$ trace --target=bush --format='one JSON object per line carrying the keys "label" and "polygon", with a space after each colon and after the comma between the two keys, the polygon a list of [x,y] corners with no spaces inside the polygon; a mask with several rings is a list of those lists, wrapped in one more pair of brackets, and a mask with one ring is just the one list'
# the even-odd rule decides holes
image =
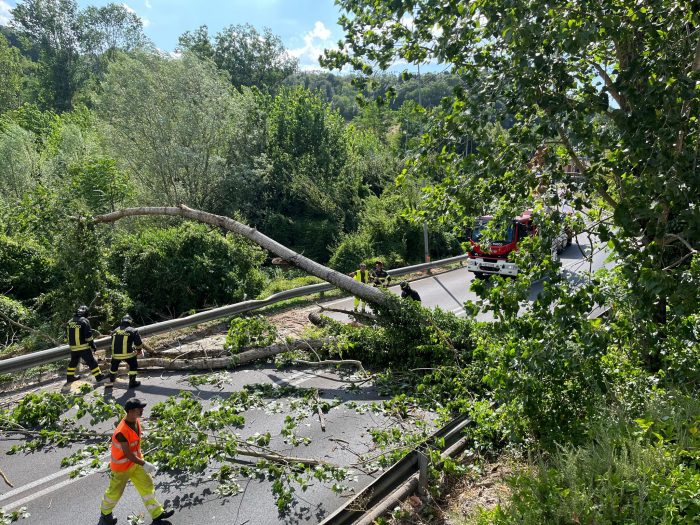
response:
{"label": "bush", "polygon": [[309,285],[322,283],[325,282],[315,276],[307,275],[300,275],[294,276],[293,274],[288,277],[281,273],[284,271],[280,269],[279,273],[275,272],[275,274],[271,276],[271,279],[265,286],[258,296],[259,299],[263,299],[280,292],[297,288]]}
{"label": "bush", "polygon": [[267,234],[272,237],[278,242],[294,250],[315,261],[322,263],[328,260],[329,252],[329,246],[335,243],[339,234],[339,224],[328,218],[309,217],[303,216],[290,217],[274,212],[270,212],[261,228]]}
{"label": "bush", "polygon": [[143,317],[158,315],[176,316],[188,311],[214,305],[230,304],[242,300],[245,295],[256,296],[262,288],[263,276],[258,267],[264,259],[264,252],[255,245],[232,234],[224,235],[203,225],[183,222],[180,226],[161,229],[149,229],[133,234],[124,234],[117,238],[111,249],[109,258],[112,271],[119,276],[134,302],[136,314]]}
{"label": "bush", "polygon": [[[383,261],[386,268],[394,268],[422,261],[424,256],[424,242],[423,225],[411,222],[403,215],[409,203],[403,195],[386,193],[379,197],[370,196],[365,202],[365,207],[361,215],[358,231],[345,236],[335,247],[329,265],[338,270],[346,273],[356,268],[359,261],[375,258]],[[429,244],[431,257],[436,258],[455,255],[461,252],[458,242],[441,229],[431,226]]]}
{"label": "bush", "polygon": [[[12,299],[4,295],[0,295],[0,313],[16,322],[26,325],[32,319],[32,314],[30,310],[25,307],[19,302]],[[0,316],[0,347],[4,346],[8,346],[19,341],[20,336],[28,335],[16,326],[12,325]]]}
{"label": "bush", "polygon": [[0,234],[0,289],[14,298],[23,301],[31,300],[47,290],[51,283],[54,264],[49,254],[36,243],[26,238],[13,238]]}
{"label": "bush", "polygon": [[276,327],[269,322],[264,316],[254,316],[252,317],[236,318],[232,319],[228,333],[223,348],[233,354],[235,354],[247,347],[263,347],[268,346],[274,343],[278,335]]}
{"label": "bush", "polygon": [[620,423],[615,416],[592,432],[592,441],[581,447],[566,447],[555,454],[550,462],[537,465],[532,472],[522,472],[510,480],[514,493],[509,505],[496,511],[491,518],[496,523],[540,524],[546,523],[613,524],[623,523],[654,524],[697,523],[700,519],[700,474],[698,470],[700,438],[697,428],[700,421],[700,403],[695,399],[661,400],[660,405],[651,406],[646,418]]}

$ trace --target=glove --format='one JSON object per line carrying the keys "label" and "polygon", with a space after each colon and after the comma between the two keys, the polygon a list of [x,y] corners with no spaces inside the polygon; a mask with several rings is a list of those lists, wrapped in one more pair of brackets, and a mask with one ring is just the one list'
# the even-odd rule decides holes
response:
{"label": "glove", "polygon": [[156,465],[146,461],[143,466],[144,470],[148,473],[151,474],[156,473],[157,469]]}

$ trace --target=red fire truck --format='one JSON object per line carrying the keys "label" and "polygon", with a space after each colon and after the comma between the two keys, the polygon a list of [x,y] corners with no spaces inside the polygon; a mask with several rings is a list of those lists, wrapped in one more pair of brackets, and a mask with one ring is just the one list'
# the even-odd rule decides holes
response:
{"label": "red fire truck", "polygon": [[[537,233],[537,227],[533,223],[532,210],[526,210],[523,214],[515,218],[507,228],[503,239],[492,241],[486,246],[481,243],[483,232],[489,222],[493,220],[493,216],[483,216],[477,219],[477,223],[471,232],[469,240],[471,247],[468,254],[467,269],[472,272],[479,278],[494,274],[513,277],[517,275],[519,270],[517,264],[509,260],[509,255],[517,249],[520,242],[526,237]],[[553,241],[552,250],[553,254],[562,252],[572,241],[572,232],[566,227]]]}

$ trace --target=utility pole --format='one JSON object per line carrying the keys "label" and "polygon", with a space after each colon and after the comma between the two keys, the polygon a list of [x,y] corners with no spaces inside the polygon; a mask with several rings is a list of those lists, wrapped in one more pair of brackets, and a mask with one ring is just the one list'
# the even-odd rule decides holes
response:
{"label": "utility pole", "polygon": [[[426,263],[430,262],[429,246],[428,233],[428,227],[427,222],[423,222],[424,250],[424,258]],[[422,109],[422,85],[420,71],[420,63],[417,64],[418,88],[418,102]],[[423,134],[423,122],[421,118],[421,137]]]}

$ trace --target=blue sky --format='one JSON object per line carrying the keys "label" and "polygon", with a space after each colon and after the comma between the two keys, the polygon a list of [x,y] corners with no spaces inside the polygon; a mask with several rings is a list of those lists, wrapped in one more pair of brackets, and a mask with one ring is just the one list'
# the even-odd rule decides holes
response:
{"label": "blue sky", "polygon": [[[301,70],[319,69],[317,58],[325,47],[334,46],[342,36],[342,29],[336,24],[341,12],[332,0],[128,0],[121,3],[134,12],[143,20],[146,34],[158,48],[168,52],[174,51],[179,35],[188,30],[192,30],[202,25],[208,25],[210,34],[214,34],[224,27],[234,24],[250,23],[260,30],[267,26],[280,37],[290,53],[298,58]],[[9,10],[17,4],[16,0],[0,0],[0,24],[6,24],[10,18]],[[77,0],[81,8],[91,5],[102,6],[112,2],[108,0]]]}

